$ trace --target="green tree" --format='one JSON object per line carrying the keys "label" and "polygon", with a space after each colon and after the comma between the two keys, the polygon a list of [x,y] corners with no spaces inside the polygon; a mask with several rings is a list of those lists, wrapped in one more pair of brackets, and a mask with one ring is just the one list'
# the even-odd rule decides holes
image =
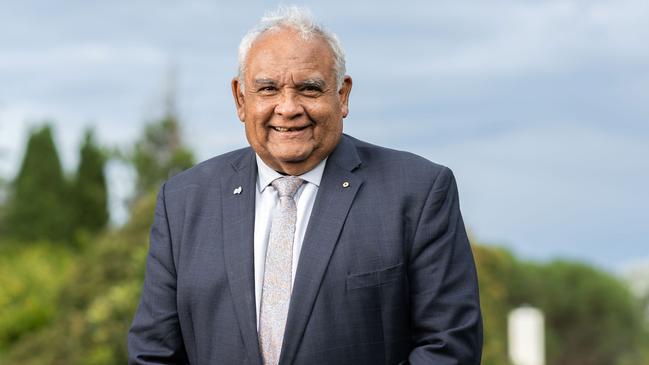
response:
{"label": "green tree", "polygon": [[642,351],[646,320],[643,315],[640,303],[621,280],[605,272],[584,264],[565,261],[556,261],[545,265],[535,264],[522,264],[518,276],[525,284],[512,289],[512,305],[529,304],[538,307],[545,313],[548,365],[600,365],[623,364],[643,364]]}
{"label": "green tree", "polygon": [[80,160],[73,186],[73,200],[75,204],[74,210],[76,228],[91,233],[96,233],[105,227],[109,218],[107,189],[106,185],[105,168],[106,158],[100,147],[96,143],[92,130],[87,130],[85,134],[84,141],[80,151]]}
{"label": "green tree", "polygon": [[484,338],[482,360],[481,365],[506,365],[510,364],[507,354],[507,314],[512,308],[510,296],[512,278],[516,278],[517,262],[511,254],[504,249],[472,244],[478,275],[480,290],[480,298],[483,321],[483,334]]}
{"label": "green tree", "polygon": [[[21,332],[21,337],[14,341],[4,357],[0,347],[0,363],[7,365],[104,365],[123,364],[127,363],[125,338],[139,299],[148,248],[147,239],[156,201],[156,193],[151,193],[140,198],[133,204],[131,218],[127,224],[116,230],[106,230],[93,239],[93,245],[86,245],[87,249],[74,251],[77,257],[69,268],[65,283],[57,286],[59,295],[53,300],[49,296],[51,308],[56,308],[56,316],[45,326],[40,326],[30,333]],[[0,297],[0,309],[3,302]],[[18,280],[5,281],[10,283]]]}
{"label": "green tree", "polygon": [[6,208],[7,190],[8,184],[4,178],[0,176],[0,238],[6,234],[6,219],[5,217],[6,213]]}
{"label": "green tree", "polygon": [[194,165],[193,153],[182,144],[179,122],[174,112],[168,111],[162,119],[146,124],[143,136],[136,144],[131,159],[137,174],[136,181],[136,197],[141,196],[156,188],[162,182],[172,176]]}
{"label": "green tree", "polygon": [[649,339],[647,329],[647,319],[642,312],[642,301],[634,297],[627,286],[615,276],[582,263],[562,261],[546,263],[533,263],[519,260],[506,250],[489,246],[473,245],[479,281],[484,330],[483,365],[509,365],[507,354],[507,314],[514,308],[527,304],[541,309],[545,316],[547,365],[649,365]]}
{"label": "green tree", "polygon": [[6,224],[9,235],[19,240],[31,240],[48,239],[59,241],[70,239],[72,231],[71,227],[70,208],[66,203],[68,190],[55,144],[52,135],[52,129],[48,124],[31,131],[22,163],[18,175],[11,184],[6,215]]}

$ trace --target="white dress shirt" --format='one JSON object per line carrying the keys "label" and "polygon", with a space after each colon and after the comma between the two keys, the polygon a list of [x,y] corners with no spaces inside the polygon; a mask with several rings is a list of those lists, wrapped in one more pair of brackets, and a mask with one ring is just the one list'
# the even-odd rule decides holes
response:
{"label": "white dress shirt", "polygon": [[[258,172],[255,207],[254,248],[254,263],[257,328],[259,328],[259,319],[266,255],[272,220],[272,211],[279,203],[278,192],[269,184],[274,180],[283,176],[265,164],[258,154],[256,157]],[[299,176],[306,182],[299,188],[294,196],[297,208],[296,228],[293,245],[292,278],[294,282],[298,262],[304,237],[316,196],[321,181],[327,158],[318,164],[315,168]]]}

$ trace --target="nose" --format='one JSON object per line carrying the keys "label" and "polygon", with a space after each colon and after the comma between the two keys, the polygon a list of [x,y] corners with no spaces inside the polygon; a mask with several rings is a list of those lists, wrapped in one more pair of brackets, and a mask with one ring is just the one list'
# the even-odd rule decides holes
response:
{"label": "nose", "polygon": [[277,104],[275,108],[275,113],[287,119],[292,119],[303,114],[304,110],[296,94],[288,90],[284,90],[281,94]]}

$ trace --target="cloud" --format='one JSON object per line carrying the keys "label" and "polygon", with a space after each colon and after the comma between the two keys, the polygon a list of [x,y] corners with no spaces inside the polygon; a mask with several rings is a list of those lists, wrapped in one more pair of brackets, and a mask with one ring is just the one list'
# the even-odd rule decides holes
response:
{"label": "cloud", "polygon": [[121,64],[158,65],[165,59],[163,52],[151,46],[133,45],[116,45],[96,43],[87,43],[83,44],[61,44],[43,49],[0,50],[0,72],[21,72],[36,69],[46,72],[59,71],[63,69],[96,68],[110,66],[114,67]]}
{"label": "cloud", "polygon": [[[635,62],[641,64],[649,58],[649,49],[641,45],[649,36],[649,27],[646,22],[646,15],[649,10],[647,3],[639,0],[628,0],[619,2],[599,1],[589,2],[567,1],[551,1],[535,2],[527,1],[457,2],[431,5],[400,18],[398,10],[395,14],[382,13],[383,19],[373,19],[365,21],[373,25],[372,32],[379,33],[368,42],[369,51],[360,53],[385,56],[404,62],[393,66],[399,71],[392,74],[398,77],[421,77],[427,75],[443,75],[447,77],[476,78],[521,75],[531,73],[553,73],[557,71],[574,70],[596,61],[609,62]],[[383,62],[367,62],[363,60],[358,63],[371,72],[385,71]],[[367,42],[368,31],[353,32],[361,37],[358,42]],[[362,46],[352,38],[353,48]],[[393,45],[385,48],[384,42]]]}
{"label": "cloud", "polygon": [[585,258],[603,265],[624,261],[626,257],[646,255],[645,244],[649,229],[636,207],[649,205],[649,194],[642,193],[649,180],[649,161],[638,156],[649,156],[649,148],[645,137],[622,134],[611,134],[607,131],[574,125],[538,127],[468,139],[464,143],[442,146],[418,146],[418,152],[451,165],[458,176],[466,222],[479,237],[486,241],[506,244],[528,257],[547,258],[559,255]]}

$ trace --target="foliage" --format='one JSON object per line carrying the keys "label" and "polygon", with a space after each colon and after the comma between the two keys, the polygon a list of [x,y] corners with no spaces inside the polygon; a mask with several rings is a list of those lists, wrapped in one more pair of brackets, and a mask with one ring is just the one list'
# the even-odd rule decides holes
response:
{"label": "foliage", "polygon": [[31,131],[22,165],[17,176],[10,186],[7,205],[0,208],[0,230],[16,240],[31,242],[39,240],[47,240],[57,242],[64,242],[70,245],[78,243],[79,233],[94,234],[103,229],[108,221],[107,193],[105,173],[104,173],[106,158],[104,153],[95,141],[92,131],[87,130],[80,152],[79,165],[73,181],[68,182],[65,178],[52,135],[52,129],[47,124]]}
{"label": "foliage", "polygon": [[[0,224],[0,230],[4,225],[15,240],[14,244],[0,243],[0,364],[36,365],[115,364],[126,362],[125,337],[138,301],[144,273],[148,230],[152,220],[155,198],[151,191],[165,179],[193,165],[193,155],[181,142],[178,120],[170,110],[163,118],[147,125],[143,135],[128,158],[137,172],[137,186],[129,224],[115,231],[103,231],[108,219],[106,185],[104,170],[107,154],[95,142],[92,132],[87,131],[80,152],[80,162],[73,181],[68,183],[64,176],[49,125],[31,131],[20,173],[10,185],[8,203],[0,208],[0,219],[5,212],[8,218]],[[54,243],[62,242],[75,242],[75,251]],[[43,242],[24,245],[38,239]]]}
{"label": "foliage", "polygon": [[52,135],[51,127],[46,125],[31,131],[20,170],[12,184],[6,214],[6,226],[9,234],[12,238],[28,241],[43,239],[61,241],[69,239],[72,233],[70,210],[67,204],[68,190]]}
{"label": "foliage", "polygon": [[79,153],[80,159],[79,164],[73,185],[74,194],[73,196],[75,220],[75,228],[90,233],[96,233],[103,229],[109,220],[108,205],[107,201],[108,197],[106,184],[105,169],[106,158],[100,147],[96,144],[92,130],[87,130],[85,134],[84,141]]}
{"label": "foliage", "polygon": [[173,113],[169,112],[162,119],[147,124],[142,137],[136,144],[131,159],[137,175],[136,188],[136,198],[158,187],[158,185],[172,176],[190,167],[195,163],[192,152],[182,145],[180,129],[178,119]]}
{"label": "foliage", "polygon": [[645,321],[640,304],[622,281],[606,273],[581,263],[562,261],[556,261],[546,265],[532,264],[521,264],[523,268],[519,273],[524,276],[526,285],[519,287],[513,304],[529,303],[540,308],[545,313],[547,332],[548,363],[556,365],[607,365],[625,363],[641,364],[641,340],[646,332]]}
{"label": "foliage", "polygon": [[0,237],[7,235],[6,218],[6,203],[8,184],[6,180],[0,175]]}
{"label": "foliage", "polygon": [[137,202],[134,207],[133,218],[130,223],[118,231],[105,233],[95,243],[84,245],[86,251],[79,254],[75,265],[56,302],[59,312],[55,320],[47,327],[33,333],[28,338],[24,338],[15,345],[3,364],[38,365],[44,364],[59,365],[109,365],[126,363],[125,337],[137,304],[144,272],[144,265],[147,249],[147,232],[152,220],[155,197],[149,194]]}
{"label": "foliage", "polygon": [[0,353],[21,339],[26,335],[48,324],[54,317],[56,313],[56,307],[52,305],[56,298],[60,289],[69,277],[73,252],[61,245],[52,245],[45,242],[34,243],[29,245],[19,244],[15,242],[0,242]]}
{"label": "foliage", "polygon": [[635,298],[624,283],[614,276],[581,263],[562,261],[556,261],[545,264],[531,263],[517,260],[505,249],[473,245],[479,275],[485,339],[482,365],[509,364],[507,356],[507,329],[506,316],[511,309],[524,305],[531,305],[542,310],[545,314],[547,363],[551,365],[604,365],[649,364],[649,340],[646,320],[643,316],[641,302]]}
{"label": "foliage", "polygon": [[517,269],[516,262],[512,255],[507,250],[477,245],[472,245],[478,273],[480,292],[480,297],[483,320],[484,343],[483,348],[482,365],[509,365],[507,354],[507,327],[506,314],[513,308],[510,299],[510,281],[514,277]]}

